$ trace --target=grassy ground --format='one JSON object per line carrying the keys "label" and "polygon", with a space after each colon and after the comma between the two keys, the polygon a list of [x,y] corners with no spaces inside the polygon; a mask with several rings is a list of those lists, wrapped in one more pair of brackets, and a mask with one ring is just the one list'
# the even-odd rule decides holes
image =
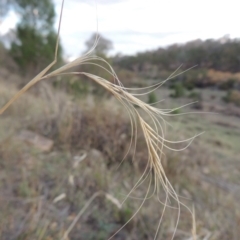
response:
{"label": "grassy ground", "polygon": [[[131,217],[141,204],[147,190],[148,180],[138,188],[122,207],[119,205],[130,191],[141,175],[147,160],[147,152],[141,132],[138,137],[138,146],[134,162],[132,158],[134,152],[132,147],[125,162],[118,168],[119,164],[128,148],[130,141],[130,122],[122,107],[111,98],[95,99],[91,96],[74,100],[65,93],[51,89],[48,85],[42,85],[37,93],[27,93],[6,112],[0,119],[0,203],[2,207],[0,214],[0,239],[40,239],[48,240],[61,238],[81,210],[85,209],[69,234],[68,239],[74,240],[89,239],[107,239],[114,233]],[[166,150],[164,165],[166,173],[178,194],[182,196],[181,201],[190,208],[194,205],[196,213],[196,228],[199,239],[223,240],[228,239],[238,240],[240,236],[240,208],[238,203],[240,199],[240,122],[238,117],[225,115],[224,111],[219,114],[192,114],[167,118],[173,127],[168,127],[168,138],[172,140],[180,140],[203,131],[206,133],[196,139],[190,147],[182,152],[171,152]],[[165,194],[161,191],[159,199],[155,196],[147,200],[135,218],[112,239],[153,239],[164,206],[159,201],[165,202]],[[19,140],[17,136],[22,129],[27,129],[54,140],[53,150],[44,153]],[[168,208],[165,212],[157,239],[171,239],[176,225],[177,210]],[[192,217],[187,209],[182,207],[180,220],[175,239],[191,239]],[[163,88],[157,92],[157,100],[167,99],[157,106],[163,108],[176,107],[192,100],[186,98],[176,99],[169,98],[169,90]],[[15,87],[0,81],[0,106],[16,91]],[[221,100],[221,93],[205,91],[202,102],[208,104],[211,95],[215,95],[212,105],[228,108]],[[197,110],[189,107],[181,112]],[[84,153],[86,158],[78,163]],[[97,196],[90,202],[92,196]]]}

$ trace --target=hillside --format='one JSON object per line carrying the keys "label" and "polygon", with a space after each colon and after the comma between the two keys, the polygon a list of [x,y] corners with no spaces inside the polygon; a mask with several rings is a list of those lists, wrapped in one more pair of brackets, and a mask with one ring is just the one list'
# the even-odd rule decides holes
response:
{"label": "hillside", "polygon": [[166,48],[161,48],[151,51],[139,53],[134,56],[123,56],[114,58],[113,61],[119,67],[133,72],[146,79],[165,79],[180,67],[181,67],[180,71],[185,71],[193,67],[194,67],[191,71],[187,71],[184,75],[180,75],[173,80],[178,81],[182,81],[186,86],[190,85],[198,87],[214,87],[222,89],[223,88],[240,89],[240,40],[236,39],[215,40],[210,39],[205,41],[197,40],[180,45],[180,44],[172,45]]}
{"label": "hillside", "polygon": [[[137,138],[138,145],[133,162],[134,148],[130,148],[129,154],[122,166],[118,167],[127,150],[131,140],[130,121],[126,112],[111,96],[100,97],[90,93],[81,97],[75,97],[45,82],[28,92],[9,108],[7,112],[0,117],[0,159],[1,169],[0,202],[3,207],[0,216],[0,239],[60,239],[73,222],[77,219],[69,235],[69,239],[106,239],[119,229],[138,209],[147,191],[148,182],[144,182],[122,206],[120,204],[143,173],[147,160],[147,152],[144,137],[140,131]],[[181,140],[204,131],[185,151],[175,153],[165,149],[164,167],[167,175],[184,204],[190,207],[195,204],[197,236],[201,239],[238,239],[240,235],[239,228],[240,216],[238,202],[240,198],[239,176],[240,172],[239,152],[240,132],[239,117],[226,111],[232,106],[222,101],[223,92],[200,89],[201,93],[202,112],[179,116],[176,113],[192,112],[197,110],[190,107],[176,111],[174,116],[165,119],[169,122],[167,139]],[[116,235],[114,239],[153,239],[163,208],[161,202],[165,202],[165,194],[161,191],[158,198],[154,196],[146,200],[141,210],[127,226]],[[156,100],[166,99],[156,105],[160,108],[172,108],[191,102],[189,98],[183,96],[177,99],[169,97],[172,90],[163,87],[156,91]],[[170,239],[176,224],[177,211],[167,207],[160,230],[159,239]],[[182,206],[180,219],[175,239],[184,239],[191,238],[192,218],[186,208]],[[2,106],[17,90],[15,84],[6,81],[6,77],[17,80],[16,76],[6,71],[5,77],[0,78],[0,102]],[[203,111],[210,111],[222,109],[220,114],[203,113]],[[143,97],[143,101],[148,101],[148,97]],[[152,182],[150,190],[155,188]],[[36,137],[42,141],[35,141]]]}

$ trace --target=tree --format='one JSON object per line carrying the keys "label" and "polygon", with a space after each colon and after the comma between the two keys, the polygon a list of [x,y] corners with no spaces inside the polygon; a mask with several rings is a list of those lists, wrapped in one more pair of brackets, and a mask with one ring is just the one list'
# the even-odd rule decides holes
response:
{"label": "tree", "polygon": [[[56,43],[57,35],[53,28],[54,24],[55,13],[54,6],[51,0],[13,0],[13,5],[14,9],[20,17],[20,21],[17,26],[16,31],[16,39],[12,43],[10,52],[24,74],[25,75],[27,74],[34,75],[38,72],[54,59],[55,43]],[[61,60],[62,50],[61,45],[59,48],[59,60]]]}
{"label": "tree", "polygon": [[[86,48],[85,53],[92,49],[97,39],[99,39],[98,42],[97,46],[95,48],[92,52],[92,54],[96,55],[99,57],[101,57],[111,64],[111,59],[107,57],[107,54],[109,50],[113,48],[113,45],[111,41],[98,34],[92,34],[90,38],[85,42]],[[95,59],[96,60],[90,60],[92,64],[82,65],[77,67],[78,71],[83,72],[89,72],[96,75],[109,80],[109,81],[113,81],[114,79],[113,78],[107,71],[100,67],[95,65],[94,64],[99,64],[103,66],[110,70],[107,64],[102,63],[102,65],[100,61]],[[84,76],[80,76],[83,81],[78,81],[71,85],[75,89],[72,89],[76,92],[80,89],[79,93],[82,94],[82,89],[86,90],[91,90],[94,95],[103,96],[106,94],[106,90],[105,92],[103,88],[101,88],[93,82],[92,81],[88,81],[88,77]]]}
{"label": "tree", "polygon": [[111,50],[113,47],[113,45],[111,41],[98,34],[94,34],[89,38],[91,39],[87,40],[85,44],[87,48],[86,52],[88,52],[93,46],[96,40],[96,36],[97,37],[99,38],[98,43],[96,47],[93,52],[95,55],[103,57],[107,57],[106,56],[109,50]]}

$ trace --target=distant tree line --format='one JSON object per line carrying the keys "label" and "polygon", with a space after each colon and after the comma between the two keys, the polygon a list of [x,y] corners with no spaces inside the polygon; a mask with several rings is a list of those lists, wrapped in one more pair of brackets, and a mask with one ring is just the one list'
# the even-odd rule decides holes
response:
{"label": "distant tree line", "polygon": [[125,56],[115,59],[115,63],[119,66],[126,69],[134,71],[141,72],[153,66],[156,66],[159,70],[172,71],[182,64],[184,69],[197,65],[201,68],[210,68],[221,71],[236,72],[240,72],[240,39],[235,39],[233,40],[227,39],[223,42],[216,40],[209,39],[205,41],[197,40],[188,43],[183,45],[177,44],[172,45],[166,48],[159,48],[156,50],[139,53],[134,56]]}

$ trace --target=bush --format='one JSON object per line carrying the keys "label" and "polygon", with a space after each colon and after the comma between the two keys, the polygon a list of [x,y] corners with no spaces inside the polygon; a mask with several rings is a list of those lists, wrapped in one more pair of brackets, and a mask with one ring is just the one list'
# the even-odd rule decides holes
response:
{"label": "bush", "polygon": [[195,87],[193,82],[186,81],[184,84],[185,88],[190,91],[194,89]]}
{"label": "bush", "polygon": [[65,98],[56,101],[57,107],[56,113],[49,115],[49,117],[44,116],[28,124],[27,128],[35,132],[40,133],[54,141],[58,149],[67,149],[74,152],[78,149],[86,149],[84,150],[96,149],[101,152],[106,158],[107,165],[114,162],[121,162],[129,146],[131,129],[130,128],[130,123],[126,116],[121,112],[114,112],[113,109],[112,104],[105,101],[97,102],[95,106],[91,108],[81,107],[76,104],[68,102],[67,102]]}
{"label": "bush", "polygon": [[229,79],[226,81],[222,83],[221,84],[219,87],[221,90],[229,90],[234,89],[235,86],[237,81],[237,80],[232,78],[230,79]]}
{"label": "bush", "polygon": [[181,110],[180,109],[176,109],[172,111],[171,114],[177,114],[181,113]]}
{"label": "bush", "polygon": [[190,98],[196,100],[202,100],[202,96],[201,93],[193,91],[189,93],[188,98]]}
{"label": "bush", "polygon": [[236,90],[229,90],[227,93],[227,95],[223,97],[223,100],[228,103],[233,103],[238,106],[240,106],[240,91]]}
{"label": "bush", "polygon": [[156,103],[158,101],[155,93],[153,92],[151,92],[148,96],[148,103],[151,104]]}
{"label": "bush", "polygon": [[174,93],[169,95],[171,96],[169,97],[178,98],[185,96],[185,89],[183,85],[181,84],[183,83],[176,83],[173,87]]}
{"label": "bush", "polygon": [[70,94],[71,96],[78,97],[86,96],[90,91],[90,84],[86,80],[76,76],[65,76],[64,78],[60,77],[58,77],[54,82],[53,80],[53,85],[55,88],[63,90],[65,92]]}

